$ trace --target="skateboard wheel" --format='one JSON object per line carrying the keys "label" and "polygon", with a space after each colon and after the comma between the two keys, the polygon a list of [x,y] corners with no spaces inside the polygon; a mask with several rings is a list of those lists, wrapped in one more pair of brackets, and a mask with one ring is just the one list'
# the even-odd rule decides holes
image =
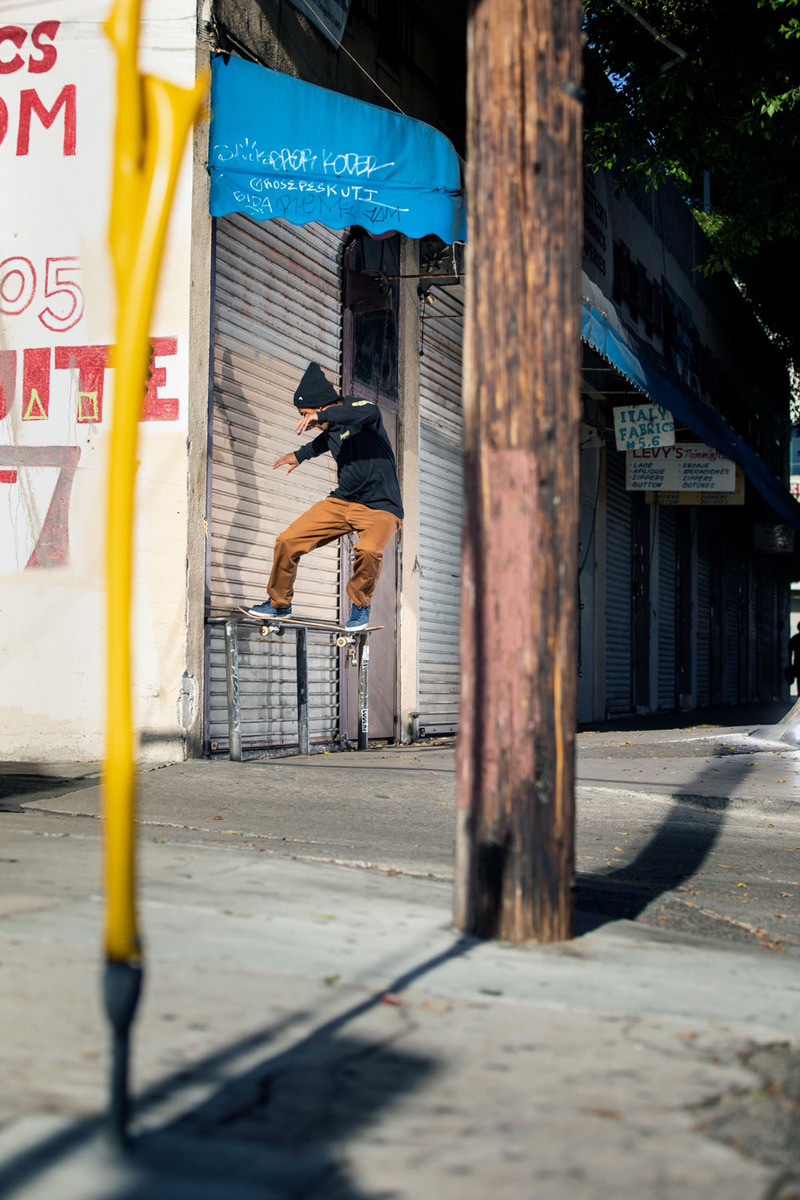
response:
{"label": "skateboard wheel", "polygon": [[343,647],[348,644],[348,639],[345,635],[340,635],[336,637],[336,645],[339,647]]}
{"label": "skateboard wheel", "polygon": [[260,633],[262,637],[266,637],[269,633],[269,628],[267,624],[263,624],[260,629]]}

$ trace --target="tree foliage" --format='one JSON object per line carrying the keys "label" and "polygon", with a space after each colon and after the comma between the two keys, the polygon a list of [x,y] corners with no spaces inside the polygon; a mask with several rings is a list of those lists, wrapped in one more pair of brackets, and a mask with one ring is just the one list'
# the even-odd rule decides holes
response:
{"label": "tree foliage", "polygon": [[679,186],[708,237],[711,248],[706,270],[725,269],[739,276],[767,325],[778,335],[796,363],[800,361],[800,302],[793,296],[800,267],[800,0],[747,0],[732,6],[728,0],[584,0],[588,93],[585,149],[588,166],[608,166],[624,181],[655,186],[669,178]]}

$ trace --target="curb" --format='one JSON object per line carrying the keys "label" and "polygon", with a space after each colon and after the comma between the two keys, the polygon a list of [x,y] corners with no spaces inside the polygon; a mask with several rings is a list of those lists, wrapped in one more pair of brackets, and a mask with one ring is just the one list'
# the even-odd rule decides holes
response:
{"label": "curb", "polygon": [[757,727],[751,730],[747,736],[759,741],[763,741],[783,751],[787,749],[795,750],[799,747],[794,731],[800,723],[794,722],[790,724],[781,724]]}

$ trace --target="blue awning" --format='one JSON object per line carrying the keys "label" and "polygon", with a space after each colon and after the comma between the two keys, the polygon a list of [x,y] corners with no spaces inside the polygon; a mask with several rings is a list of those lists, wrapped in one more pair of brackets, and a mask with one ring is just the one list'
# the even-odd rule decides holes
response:
{"label": "blue awning", "polygon": [[615,324],[584,296],[582,302],[581,337],[627,379],[652,400],[669,411],[707,444],[738,464],[757,491],[779,517],[794,528],[800,530],[800,504],[774,475],[755,451],[732,430],[722,416],[706,402],[687,388],[673,368],[653,347],[630,331]]}
{"label": "blue awning", "polygon": [[445,135],[421,122],[308,83],[239,58],[216,55],[212,63],[211,114],[209,169],[211,178],[210,212],[213,217],[239,211],[261,221],[279,217],[299,226],[317,220],[336,230],[358,224],[373,234],[396,230],[414,239],[434,233],[447,243],[466,239],[465,214],[459,158]]}

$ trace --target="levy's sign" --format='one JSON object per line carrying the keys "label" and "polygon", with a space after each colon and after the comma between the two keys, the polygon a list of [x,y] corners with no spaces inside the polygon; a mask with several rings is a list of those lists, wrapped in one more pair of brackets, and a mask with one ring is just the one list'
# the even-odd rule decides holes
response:
{"label": "levy's sign", "polygon": [[626,490],[651,491],[734,492],[736,485],[735,463],[716,450],[702,443],[682,443],[671,446],[627,450],[626,473]]}

